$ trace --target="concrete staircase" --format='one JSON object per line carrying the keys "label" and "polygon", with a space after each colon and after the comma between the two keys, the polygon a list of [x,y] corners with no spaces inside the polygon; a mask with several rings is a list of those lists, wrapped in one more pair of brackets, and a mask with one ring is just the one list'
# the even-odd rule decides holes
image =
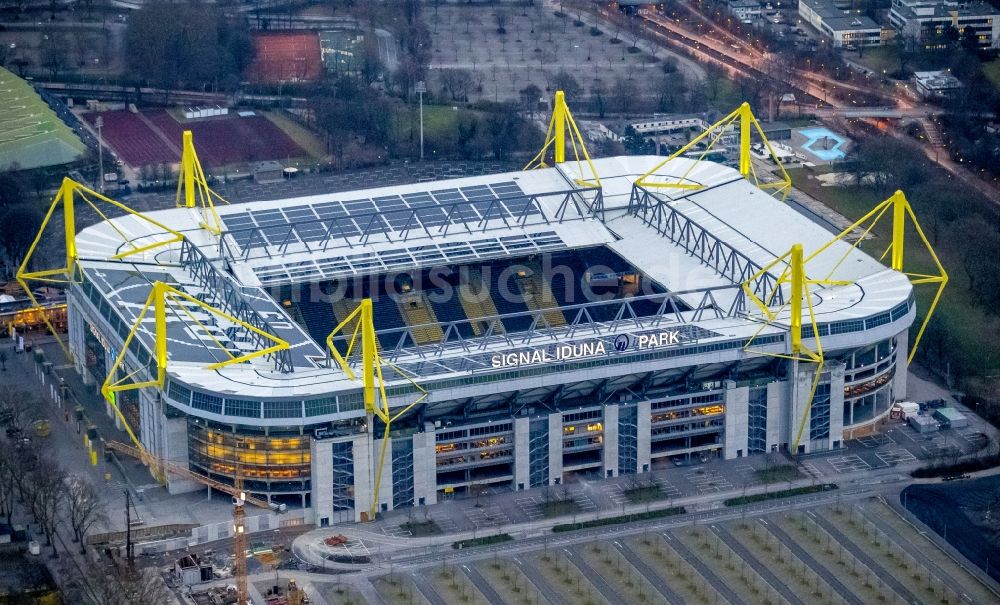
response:
{"label": "concrete staircase", "polygon": [[932,120],[928,118],[920,118],[919,122],[926,136],[928,141],[933,148],[938,149],[948,158],[948,155],[943,137],[936,123]]}

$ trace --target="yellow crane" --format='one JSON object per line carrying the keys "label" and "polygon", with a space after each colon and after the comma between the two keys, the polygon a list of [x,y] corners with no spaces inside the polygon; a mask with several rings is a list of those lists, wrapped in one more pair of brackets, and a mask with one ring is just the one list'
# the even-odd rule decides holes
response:
{"label": "yellow crane", "polygon": [[185,466],[159,458],[152,454],[148,450],[123,443],[114,441],[109,441],[104,444],[106,449],[138,459],[149,468],[158,481],[163,482],[166,473],[192,480],[236,498],[242,497],[247,503],[270,511],[271,507],[267,501],[247,495],[242,490],[242,486],[231,485],[210,478],[195,472]]}
{"label": "yellow crane", "polygon": [[237,605],[250,605],[247,581],[246,554],[248,550],[248,540],[245,521],[245,505],[248,503],[266,510],[271,510],[271,506],[267,501],[251,496],[244,491],[242,474],[238,464],[232,486],[197,473],[184,466],[158,458],[144,449],[118,442],[111,441],[105,443],[105,449],[136,458],[149,467],[155,476],[162,482],[164,473],[169,473],[198,482],[209,487],[232,495],[234,507],[233,514],[234,560],[233,574],[237,591]]}

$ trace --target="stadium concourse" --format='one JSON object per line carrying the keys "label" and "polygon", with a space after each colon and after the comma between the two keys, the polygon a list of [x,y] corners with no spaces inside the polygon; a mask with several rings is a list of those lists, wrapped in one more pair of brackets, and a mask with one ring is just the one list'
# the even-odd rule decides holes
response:
{"label": "stadium concourse", "polygon": [[[678,158],[659,168],[662,158],[641,156],[595,159],[599,186],[583,185],[575,162],[533,170],[283,199],[265,199],[215,209],[190,207],[126,216],[87,227],[76,236],[80,280],[71,286],[69,344],[84,379],[118,385],[150,380],[148,388],[115,391],[114,402],[133,423],[137,438],[150,453],[227,483],[239,473],[247,490],[268,500],[301,508],[315,525],[368,518],[375,511],[432,504],[445,495],[488,488],[518,490],[565,483],[575,474],[608,477],[649,472],[654,465],[699,458],[732,459],[767,452],[807,453],[841,448],[846,435],[869,432],[906,393],[907,331],[917,313],[909,278],[844,242],[825,230],[724,165]],[[780,259],[795,244],[803,244],[809,274],[836,280],[811,289],[808,297],[826,357],[821,375],[813,364],[791,359],[793,319],[788,305],[775,304],[773,322],[752,308],[748,292],[777,303],[790,297]],[[385,382],[390,425],[368,412],[357,356],[348,357],[353,377],[337,363],[355,330],[368,331],[367,300]],[[683,175],[694,188],[665,190],[654,185]],[[200,489],[192,481],[170,476],[171,492]],[[802,329],[804,341],[817,348],[813,332]],[[156,359],[162,359],[166,369],[159,381]]]}

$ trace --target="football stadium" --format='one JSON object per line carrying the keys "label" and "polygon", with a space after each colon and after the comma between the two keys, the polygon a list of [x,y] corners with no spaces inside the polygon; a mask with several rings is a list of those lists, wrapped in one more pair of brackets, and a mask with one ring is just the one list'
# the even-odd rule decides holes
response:
{"label": "football stadium", "polygon": [[[903,269],[903,238],[924,239],[906,199],[899,192],[843,234],[834,234],[782,201],[788,182],[759,182],[749,154],[751,132],[764,136],[746,104],[714,127],[738,128],[743,137],[737,168],[703,160],[688,146],[672,156],[590,157],[559,93],[545,146],[531,170],[304,197],[223,203],[207,186],[189,134],[184,142],[177,208],[140,214],[68,180],[50,210],[66,213],[67,266],[44,270],[25,261],[21,278],[69,277],[69,351],[81,375],[103,376],[108,409],[146,455],[227,485],[239,484],[259,499],[308,509],[316,525],[371,518],[380,511],[430,504],[454,494],[565,484],[576,475],[612,477],[705,458],[733,458],[784,451],[794,456],[841,447],[845,439],[871,432],[906,393],[909,329],[915,321],[914,283],[945,283],[947,275],[914,277]],[[884,216],[894,223],[884,265],[845,236]],[[73,233],[73,207],[83,202],[111,208],[118,215]],[[171,493],[201,489],[189,476],[166,475]]]}

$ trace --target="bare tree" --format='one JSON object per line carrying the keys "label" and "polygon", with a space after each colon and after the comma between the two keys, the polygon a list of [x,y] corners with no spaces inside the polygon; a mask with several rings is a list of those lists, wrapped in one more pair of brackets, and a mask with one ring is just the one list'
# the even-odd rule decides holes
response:
{"label": "bare tree", "polygon": [[0,391],[0,416],[6,424],[18,430],[23,430],[38,416],[40,404],[38,397],[26,391],[18,390],[14,391]]}
{"label": "bare tree", "polygon": [[464,101],[468,100],[468,95],[474,83],[473,75],[469,70],[459,69],[445,69],[440,71],[440,77],[443,88],[448,91],[452,101]]}
{"label": "bare tree", "polygon": [[542,92],[540,88],[533,83],[529,83],[527,86],[519,91],[521,104],[525,113],[529,116],[538,108],[538,102]]}
{"label": "bare tree", "polygon": [[597,113],[600,118],[604,118],[607,110],[607,101],[608,94],[605,86],[602,81],[596,79],[590,90],[591,100],[593,106],[593,110]]}
{"label": "bare tree", "polygon": [[632,112],[635,106],[636,98],[638,92],[633,81],[621,77],[617,77],[615,82],[614,91],[614,96],[618,110],[627,115]]}
{"label": "bare tree", "polygon": [[507,11],[503,9],[499,9],[495,12],[495,16],[497,27],[496,32],[501,35],[506,34],[506,26],[509,20],[509,15]]}
{"label": "bare tree", "polygon": [[572,74],[565,70],[561,70],[552,77],[551,86],[556,90],[562,90],[569,99],[573,99],[582,93],[583,89],[577,80]]}
{"label": "bare tree", "polygon": [[66,507],[70,524],[73,531],[73,542],[79,542],[81,555],[86,552],[85,539],[88,532],[98,522],[106,518],[104,504],[100,499],[98,494],[91,483],[82,479],[74,477],[69,480],[66,498]]}
{"label": "bare tree", "polygon": [[5,454],[10,462],[10,477],[13,483],[15,495],[17,501],[28,505],[30,500],[30,491],[38,456],[31,446],[15,449],[13,453]]}
{"label": "bare tree", "polygon": [[58,73],[66,67],[68,62],[66,49],[68,41],[66,37],[53,34],[47,34],[43,36],[41,52],[41,62],[44,67],[48,69],[52,78],[57,77]]}
{"label": "bare tree", "polygon": [[53,559],[59,556],[56,547],[52,539],[61,523],[61,513],[66,500],[65,472],[58,464],[47,458],[39,458],[31,474],[31,481],[28,486],[29,506],[33,516],[46,537],[46,544],[51,546]]}
{"label": "bare tree", "polygon": [[143,568],[136,568],[120,561],[115,564],[106,577],[94,582],[89,582],[92,594],[87,595],[92,605],[145,605],[175,602],[167,586],[155,567]]}
{"label": "bare tree", "polygon": [[2,349],[4,350],[0,350],[0,370],[6,371],[6,365],[8,358],[8,353],[6,349]]}
{"label": "bare tree", "polygon": [[0,515],[6,516],[7,524],[11,524],[14,507],[18,494],[15,479],[17,461],[14,455],[0,455]]}
{"label": "bare tree", "polygon": [[642,19],[633,17],[626,22],[628,36],[631,43],[631,48],[636,49],[638,41],[642,38],[644,23]]}

